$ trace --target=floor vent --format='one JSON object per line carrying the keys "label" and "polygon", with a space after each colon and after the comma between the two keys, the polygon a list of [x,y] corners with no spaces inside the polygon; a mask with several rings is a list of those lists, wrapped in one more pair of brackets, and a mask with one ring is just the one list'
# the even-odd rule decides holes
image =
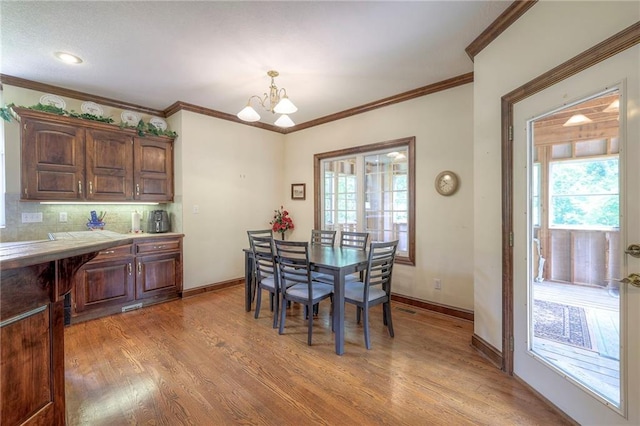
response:
{"label": "floor vent", "polygon": [[401,311],[412,314],[416,314],[416,311],[415,311],[405,308],[396,307],[395,309]]}
{"label": "floor vent", "polygon": [[122,312],[127,312],[133,310],[142,308],[142,303],[137,303],[135,304],[123,307],[122,308]]}

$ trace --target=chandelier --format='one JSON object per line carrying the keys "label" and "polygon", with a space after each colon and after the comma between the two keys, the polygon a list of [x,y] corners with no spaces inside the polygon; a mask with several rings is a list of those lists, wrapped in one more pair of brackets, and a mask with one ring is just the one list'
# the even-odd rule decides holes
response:
{"label": "chandelier", "polygon": [[284,88],[278,89],[273,79],[280,74],[275,70],[271,70],[266,73],[271,79],[271,83],[269,87],[269,93],[264,93],[262,97],[255,95],[251,96],[248,101],[246,107],[241,110],[236,116],[244,121],[253,122],[260,120],[260,115],[251,106],[251,100],[255,98],[263,108],[274,114],[281,114],[274,124],[280,127],[293,127],[295,124],[288,115],[297,111],[297,108],[289,99]]}

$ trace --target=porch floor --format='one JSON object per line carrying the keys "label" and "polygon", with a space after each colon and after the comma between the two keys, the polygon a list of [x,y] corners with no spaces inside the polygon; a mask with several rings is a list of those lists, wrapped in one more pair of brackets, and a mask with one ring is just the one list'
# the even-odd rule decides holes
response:
{"label": "porch floor", "polygon": [[535,300],[549,301],[583,308],[585,312],[592,346],[590,350],[537,337],[533,338],[533,349],[536,354],[562,370],[569,376],[589,388],[609,402],[619,405],[620,398],[619,313],[619,295],[606,288],[596,288],[547,281],[534,283],[533,292]]}

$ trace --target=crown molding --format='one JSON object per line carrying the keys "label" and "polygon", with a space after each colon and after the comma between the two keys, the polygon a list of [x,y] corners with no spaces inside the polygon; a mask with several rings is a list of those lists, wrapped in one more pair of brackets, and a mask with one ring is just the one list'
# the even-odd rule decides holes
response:
{"label": "crown molding", "polygon": [[12,76],[4,74],[0,74],[0,83],[9,85],[33,90],[41,92],[54,94],[80,100],[91,101],[100,104],[127,110],[135,111],[154,116],[165,117],[163,111],[124,102],[83,92],[73,90]]}
{"label": "crown molding", "polygon": [[359,114],[413,99],[473,82],[473,73],[469,72],[440,82],[425,86],[402,93],[340,112],[299,124],[290,128],[285,129],[285,133],[291,133],[300,130],[353,116]]}
{"label": "crown molding", "polygon": [[72,90],[7,75],[0,74],[0,83],[78,99],[89,100],[103,105],[107,105],[123,109],[136,111],[160,117],[168,117],[181,110],[188,111],[274,132],[286,134],[316,126],[373,110],[452,88],[473,82],[473,73],[471,72],[436,83],[415,89],[333,114],[296,125],[289,128],[283,128],[260,122],[246,122],[239,119],[235,115],[180,101],[175,102],[164,110],[158,110]]}
{"label": "crown molding", "polygon": [[475,56],[487,46],[512,24],[518,19],[538,1],[536,0],[519,0],[514,2],[475,39],[465,50],[469,57],[474,61]]}
{"label": "crown molding", "polygon": [[168,117],[182,110],[198,113],[204,115],[238,123],[249,126],[285,134],[284,128],[260,122],[246,122],[239,119],[236,115],[230,114],[181,101],[177,101],[168,107],[163,112],[164,116]]}

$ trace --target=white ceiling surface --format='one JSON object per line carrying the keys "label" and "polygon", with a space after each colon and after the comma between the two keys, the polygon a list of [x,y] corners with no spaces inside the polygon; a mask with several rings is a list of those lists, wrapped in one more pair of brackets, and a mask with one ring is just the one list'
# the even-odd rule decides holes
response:
{"label": "white ceiling surface", "polygon": [[[299,2],[189,1],[63,2],[1,1],[1,42],[0,73],[161,110],[178,100],[234,115],[244,107],[250,95],[263,95],[271,82],[265,73],[272,68],[280,72],[275,85],[286,88],[288,96],[300,110],[290,116],[299,124],[473,71],[473,64],[464,49],[510,5],[511,1],[467,1]],[[65,65],[53,57],[57,50],[79,55],[85,62],[80,65]],[[254,105],[265,123],[272,124],[276,117]]]}

